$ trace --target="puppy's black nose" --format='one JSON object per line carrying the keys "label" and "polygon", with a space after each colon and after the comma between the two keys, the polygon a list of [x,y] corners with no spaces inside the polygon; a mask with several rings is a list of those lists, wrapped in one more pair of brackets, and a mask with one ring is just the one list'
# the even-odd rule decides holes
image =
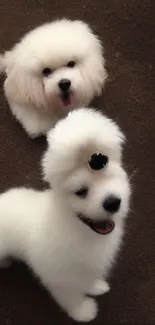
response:
{"label": "puppy's black nose", "polygon": [[64,91],[64,92],[69,90],[70,84],[71,86],[71,81],[68,79],[61,79],[58,84],[60,89],[62,90],[60,91]]}
{"label": "puppy's black nose", "polygon": [[110,213],[114,213],[118,211],[120,207],[121,201],[121,199],[120,198],[113,195],[108,196],[104,201],[103,204],[104,209],[108,212]]}

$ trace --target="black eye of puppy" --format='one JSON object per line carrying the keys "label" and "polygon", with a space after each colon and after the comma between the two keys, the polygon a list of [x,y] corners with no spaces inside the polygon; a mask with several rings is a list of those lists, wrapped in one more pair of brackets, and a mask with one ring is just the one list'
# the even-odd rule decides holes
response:
{"label": "black eye of puppy", "polygon": [[86,187],[82,187],[81,189],[75,192],[75,195],[80,196],[78,197],[85,198],[87,196],[88,192],[88,188]]}
{"label": "black eye of puppy", "polygon": [[67,65],[67,67],[73,68],[75,66],[75,62],[73,61],[69,61]]}
{"label": "black eye of puppy", "polygon": [[42,74],[46,77],[48,77],[52,72],[53,71],[49,68],[44,68],[42,72]]}
{"label": "black eye of puppy", "polygon": [[88,163],[92,170],[100,170],[106,167],[106,164],[107,166],[109,160],[107,156],[101,153],[94,153],[89,159]]}

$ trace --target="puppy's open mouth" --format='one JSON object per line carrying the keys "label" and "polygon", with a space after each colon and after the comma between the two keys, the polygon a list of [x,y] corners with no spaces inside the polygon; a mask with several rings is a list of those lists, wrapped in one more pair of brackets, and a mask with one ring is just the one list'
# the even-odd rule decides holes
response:
{"label": "puppy's open mouth", "polygon": [[72,95],[70,91],[64,91],[66,92],[62,92],[60,96],[60,98],[64,106],[70,106],[72,102]]}
{"label": "puppy's open mouth", "polygon": [[89,218],[84,216],[84,215],[79,214],[78,216],[81,221],[82,222],[83,222],[93,230],[98,233],[104,235],[111,233],[114,230],[115,224],[112,220],[105,220],[103,221],[99,220],[95,220],[89,219]]}

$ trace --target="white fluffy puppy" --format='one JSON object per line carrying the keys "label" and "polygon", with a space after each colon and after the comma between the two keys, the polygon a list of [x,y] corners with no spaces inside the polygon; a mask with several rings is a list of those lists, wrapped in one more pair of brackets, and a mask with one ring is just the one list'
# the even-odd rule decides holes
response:
{"label": "white fluffy puppy", "polygon": [[2,262],[8,256],[14,256],[26,262],[40,279],[63,309],[76,321],[89,321],[95,318],[97,311],[97,304],[94,298],[88,296],[106,293],[109,289],[106,279],[113,261],[120,246],[124,230],[124,224],[129,204],[130,188],[127,176],[122,166],[121,154],[124,137],[116,124],[111,120],[92,110],[80,109],[69,113],[67,117],[58,123],[48,136],[48,148],[42,162],[44,175],[50,186],[50,190],[38,191],[33,189],[19,188],[12,189],[0,195],[0,257]]}
{"label": "white fluffy puppy", "polygon": [[95,95],[99,95],[106,80],[106,72],[104,66],[104,59],[102,53],[102,47],[98,38],[86,23],[77,20],[73,21],[65,19],[45,24],[33,30],[24,36],[22,40],[11,50],[0,56],[0,67],[6,74],[6,79],[4,85],[5,94],[15,117],[19,120],[30,137],[36,137],[46,133],[53,126],[60,117],[64,117],[70,109],[88,105]]}

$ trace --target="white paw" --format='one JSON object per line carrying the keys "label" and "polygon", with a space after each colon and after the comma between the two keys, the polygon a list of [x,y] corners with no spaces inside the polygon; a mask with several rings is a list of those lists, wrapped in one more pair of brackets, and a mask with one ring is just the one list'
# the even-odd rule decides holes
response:
{"label": "white paw", "polygon": [[34,140],[44,135],[40,133],[28,133],[29,138],[33,140]]}
{"label": "white paw", "polygon": [[95,300],[91,298],[85,298],[82,302],[80,306],[76,307],[71,313],[70,315],[75,321],[82,322],[87,322],[91,321],[96,317],[98,310],[97,304]]}
{"label": "white paw", "polygon": [[96,296],[101,295],[108,293],[110,289],[109,285],[106,281],[102,280],[98,279],[100,280],[96,280],[96,281],[92,287],[89,293],[91,295],[92,295]]}

